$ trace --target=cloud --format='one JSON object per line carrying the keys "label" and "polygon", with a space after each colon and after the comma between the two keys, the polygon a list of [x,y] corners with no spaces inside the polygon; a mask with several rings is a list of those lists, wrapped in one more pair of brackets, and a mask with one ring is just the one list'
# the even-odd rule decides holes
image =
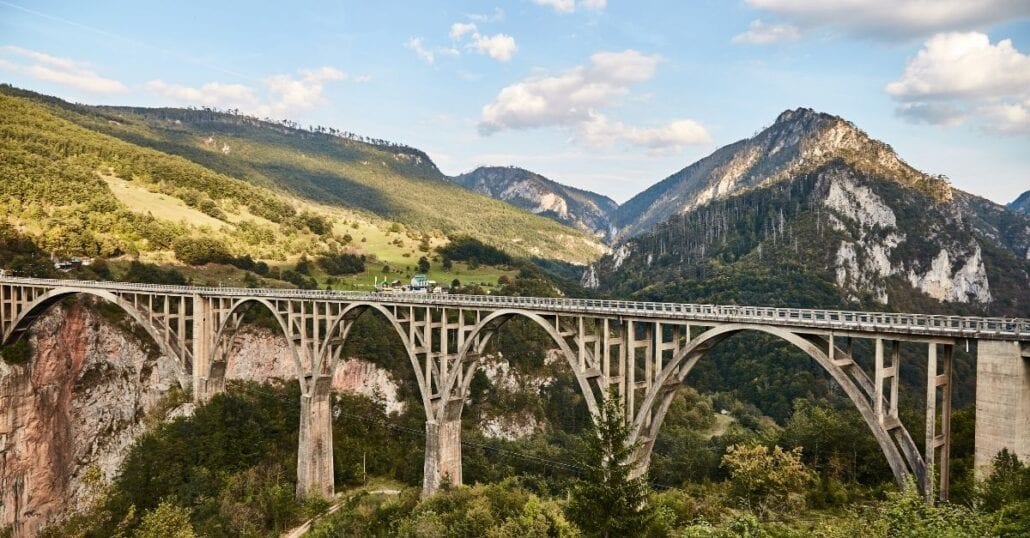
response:
{"label": "cloud", "polygon": [[482,36],[477,33],[473,36],[472,47],[479,52],[487,55],[493,59],[502,62],[506,62],[510,60],[513,55],[517,50],[517,46],[513,37],[502,33],[491,36]]}
{"label": "cloud", "polygon": [[467,34],[474,33],[478,33],[476,24],[470,23],[457,22],[452,25],[449,35],[451,39],[457,41]]}
{"label": "cloud", "polygon": [[435,55],[433,51],[425,47],[422,38],[418,37],[411,37],[405,44],[406,47],[414,51],[418,57],[428,64],[433,64],[435,60]]}
{"label": "cloud", "polygon": [[476,23],[455,22],[451,27],[449,35],[457,47],[464,43],[465,48],[486,55],[495,60],[502,62],[508,62],[517,50],[515,39],[509,35],[501,33],[490,36],[480,34]]}
{"label": "cloud", "polygon": [[738,44],[764,45],[782,42],[792,42],[801,39],[801,31],[795,26],[787,24],[772,24],[766,23],[760,20],[755,20],[751,22],[747,31],[733,37],[732,42]]}
{"label": "cloud", "polygon": [[489,14],[467,14],[466,17],[472,21],[484,23],[500,22],[505,19],[505,14],[504,10],[498,7],[495,7],[493,13]]}
{"label": "cloud", "polygon": [[560,125],[568,126],[585,122],[596,109],[612,104],[615,98],[628,92],[628,86],[652,78],[660,57],[646,55],[634,50],[627,50],[619,53],[603,52],[592,55],[590,66],[579,66],[555,76],[533,77],[515,83],[503,88],[493,102],[483,107],[479,127],[480,131],[487,134],[507,129],[518,129]]}
{"label": "cloud", "polygon": [[1030,56],[1017,50],[1008,38],[992,45],[987,35],[977,32],[938,34],[925,42],[923,47],[907,64],[901,78],[886,85],[885,91],[899,103],[897,112],[900,116],[913,121],[942,125],[954,125],[972,120],[993,131],[1008,133],[1024,133],[1029,131],[1028,111],[1030,107]]}
{"label": "cloud", "polygon": [[896,40],[924,37],[935,33],[982,28],[997,23],[1030,17],[1030,3],[1025,0],[745,0],[750,6],[785,19],[804,30],[826,28],[853,35]]}
{"label": "cloud", "polygon": [[225,84],[214,82],[205,84],[199,87],[192,87],[175,84],[169,84],[159,78],[146,83],[143,88],[152,94],[161,96],[177,102],[214,107],[253,107],[258,103],[258,99],[253,89],[247,86],[238,84]]}
{"label": "cloud", "polygon": [[0,58],[0,68],[32,77],[36,79],[55,83],[91,93],[102,94],[124,93],[129,89],[120,81],[103,77],[88,69],[86,64],[70,59],[53,56],[42,52],[15,46],[2,46],[0,51],[7,59]]}
{"label": "cloud", "polygon": [[601,11],[606,8],[607,0],[532,0],[539,5],[549,7],[560,13],[571,13],[578,9],[582,9],[596,11]]}
{"label": "cloud", "polygon": [[324,87],[327,82],[344,80],[348,78],[347,74],[335,68],[326,66],[314,70],[306,69],[298,71],[297,75],[277,74],[263,80],[261,92],[247,85],[212,82],[196,87],[168,83],[160,79],[152,80],[144,85],[144,89],[152,94],[180,103],[225,108],[239,108],[246,113],[266,117],[277,117],[292,112],[309,109],[325,102]]}
{"label": "cloud", "polygon": [[645,147],[654,150],[678,150],[689,144],[705,143],[709,141],[708,133],[701,124],[689,119],[676,120],[664,126],[642,128],[609,121],[601,111],[629,95],[630,86],[651,79],[661,58],[656,55],[647,55],[634,50],[627,50],[622,52],[600,52],[591,56],[589,65],[575,67],[553,76],[530,77],[502,88],[493,102],[483,106],[478,127],[481,134],[488,135],[501,131],[551,127],[571,128],[579,141],[592,146],[603,147],[621,143]]}
{"label": "cloud", "polygon": [[656,127],[635,127],[627,126],[620,122],[609,122],[607,118],[600,114],[592,114],[588,121],[583,123],[580,130],[580,137],[587,144],[598,147],[610,147],[618,143],[624,143],[645,148],[653,155],[660,155],[679,152],[689,145],[710,143],[711,138],[705,127],[695,120],[687,119],[675,120],[665,125]]}

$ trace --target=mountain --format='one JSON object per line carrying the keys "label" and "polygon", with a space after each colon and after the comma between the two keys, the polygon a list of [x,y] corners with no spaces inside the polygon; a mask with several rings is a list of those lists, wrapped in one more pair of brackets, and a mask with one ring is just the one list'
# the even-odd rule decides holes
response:
{"label": "mountain", "polygon": [[1028,190],[1007,205],[1008,208],[1014,211],[1018,211],[1026,214],[1030,214],[1030,190]]}
{"label": "mountain", "polygon": [[[588,271],[583,282],[616,295],[652,299],[814,307],[857,308],[1028,316],[1030,312],[1030,217],[950,186],[945,179],[924,174],[904,163],[886,144],[872,139],[842,118],[802,109],[782,113],[773,126],[753,138],[728,145],[634,198],[616,211],[621,240],[614,252]],[[651,208],[639,210],[650,199]]]}
{"label": "mountain", "polygon": [[[293,122],[273,122],[227,112],[197,109],[105,107],[79,105],[4,85],[0,87],[0,128],[4,133],[4,201],[12,204],[5,220],[67,254],[101,256],[166,250],[171,237],[213,235],[225,241],[231,252],[274,261],[344,247],[363,255],[391,251],[390,265],[411,265],[428,250],[416,251],[416,245],[440,246],[450,236],[467,234],[516,256],[552,259],[581,264],[597,258],[606,248],[589,234],[457,186],[450,182],[421,150],[320,127],[303,128]],[[134,233],[143,218],[162,232]],[[322,219],[310,227],[303,219]]]}
{"label": "mountain", "polygon": [[951,192],[946,180],[921,173],[902,161],[887,144],[874,140],[843,118],[803,108],[783,112],[772,125],[753,137],[726,146],[654,185],[620,206],[613,216],[618,238],[625,238],[640,234],[673,216],[715,199],[794,177],[834,160],[842,160],[857,170],[869,172],[885,172],[898,181],[928,194],[935,199],[947,199]]}
{"label": "mountain", "polygon": [[480,193],[588,232],[603,238],[608,238],[612,231],[609,216],[619,205],[606,196],[561,184],[533,172],[517,167],[480,167],[472,171],[452,178],[454,182]]}

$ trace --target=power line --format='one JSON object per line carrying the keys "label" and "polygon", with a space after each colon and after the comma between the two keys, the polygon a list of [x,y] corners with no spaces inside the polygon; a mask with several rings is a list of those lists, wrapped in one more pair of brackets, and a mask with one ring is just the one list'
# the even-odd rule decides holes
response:
{"label": "power line", "polygon": [[[489,445],[461,440],[460,445],[478,448],[537,462],[544,465],[574,471],[578,474],[588,470],[588,467],[576,464],[554,460]],[[339,411],[339,415],[357,419],[369,423],[379,423],[387,428],[423,437],[427,436],[426,431],[391,423],[385,420],[370,416],[356,415]],[[670,486],[651,481],[648,482],[653,488],[665,490],[674,488]]]}

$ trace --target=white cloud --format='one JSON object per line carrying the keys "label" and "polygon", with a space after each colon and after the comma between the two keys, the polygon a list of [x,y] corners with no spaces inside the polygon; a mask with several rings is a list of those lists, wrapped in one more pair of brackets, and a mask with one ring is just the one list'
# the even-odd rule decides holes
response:
{"label": "white cloud", "polygon": [[467,34],[473,33],[477,33],[477,26],[473,23],[456,22],[452,26],[449,35],[451,39],[457,41]]}
{"label": "white cloud", "polygon": [[593,55],[589,65],[575,67],[553,76],[531,77],[502,88],[493,102],[483,106],[478,127],[482,134],[487,135],[501,131],[555,126],[572,129],[577,139],[589,145],[602,147],[622,143],[645,147],[656,151],[679,150],[689,144],[705,143],[709,141],[708,133],[701,124],[689,119],[677,120],[660,127],[634,127],[608,120],[601,110],[616,104],[621,98],[628,97],[631,85],[646,81],[653,77],[660,59],[657,55],[646,55],[634,50],[628,50],[621,52],[600,52]]}
{"label": "white cloud", "polygon": [[405,44],[406,47],[414,51],[418,57],[428,64],[434,63],[435,59],[435,55],[433,51],[424,46],[422,38],[418,37],[411,37]]}
{"label": "white cloud", "polygon": [[469,20],[477,22],[486,22],[484,23],[500,22],[505,19],[505,14],[504,10],[498,7],[495,7],[493,13],[489,14],[467,14],[466,16]]}
{"label": "white cloud", "polygon": [[[102,94],[107,93],[125,93],[128,89],[122,82],[101,76],[92,71],[83,63],[70,59],[53,56],[42,52],[15,46],[2,46],[0,52],[10,59],[0,59],[0,68],[29,76],[36,79],[55,83],[92,93]],[[16,58],[22,61],[11,61]]]}
{"label": "white cloud", "polygon": [[886,85],[885,91],[899,102],[898,114],[910,120],[943,125],[954,125],[971,119],[989,130],[1012,133],[1029,132],[1027,114],[1030,109],[1030,55],[1019,52],[1008,39],[991,44],[988,36],[979,32],[939,34],[927,40],[921,50],[908,63],[900,78]]}
{"label": "white cloud", "polygon": [[774,24],[766,23],[760,20],[755,20],[751,22],[747,31],[737,35],[732,39],[732,43],[741,44],[764,45],[782,42],[792,42],[801,39],[801,31],[795,26],[787,24]]}
{"label": "white cloud", "polygon": [[746,0],[750,6],[784,18],[804,29],[823,27],[854,35],[891,39],[902,39],[927,36],[939,32],[976,29],[996,23],[1030,17],[1030,3],[1025,0]]}
{"label": "white cloud", "polygon": [[710,143],[711,139],[705,127],[693,119],[679,119],[659,127],[637,127],[627,126],[620,122],[609,122],[607,118],[600,114],[592,114],[590,118],[581,125],[580,136],[588,144],[599,147],[610,147],[618,143],[626,143],[648,149],[650,153],[659,155],[679,152],[689,145]]}
{"label": "white cloud", "polygon": [[975,32],[942,34],[932,37],[908,64],[901,79],[887,85],[887,92],[897,98],[907,99],[964,98],[981,98],[1005,96],[1022,91],[1030,91],[1030,56],[1024,55],[1014,48],[1011,40],[1002,40],[996,45],[991,44],[987,35]]}
{"label": "white cloud", "polygon": [[167,83],[160,79],[156,79],[145,83],[144,89],[153,94],[165,97],[173,101],[196,105],[216,107],[239,107],[243,108],[256,106],[258,99],[253,89],[247,86],[238,84],[225,84],[214,82],[195,87]]}
{"label": "white cloud", "polygon": [[502,130],[539,127],[553,125],[573,125],[589,120],[592,111],[611,104],[615,98],[628,92],[628,86],[652,77],[660,57],[645,55],[633,49],[618,53],[603,52],[591,56],[591,65],[575,67],[556,76],[532,77],[504,87],[493,102],[483,107],[479,127],[480,131],[486,134]]}
{"label": "white cloud", "polygon": [[347,74],[335,68],[327,66],[312,70],[305,69],[297,72],[299,76],[282,74],[270,76],[264,80],[261,92],[249,86],[238,84],[209,83],[196,87],[168,83],[159,79],[150,81],[144,85],[144,89],[153,94],[179,103],[224,108],[238,108],[249,114],[271,117],[280,117],[288,113],[312,108],[325,102],[324,87],[327,82],[343,80],[349,78]]}
{"label": "white cloud", "polygon": [[532,0],[537,4],[542,6],[549,7],[560,13],[571,13],[578,9],[582,9],[596,11],[601,11],[606,8],[607,0]]}
{"label": "white cloud", "polygon": [[513,55],[517,50],[517,46],[514,38],[508,35],[501,33],[491,36],[482,36],[477,33],[473,36],[472,47],[479,52],[487,55],[493,59],[502,62],[506,62],[510,60]]}
{"label": "white cloud", "polygon": [[[490,36],[480,34],[476,23],[455,22],[451,27],[449,35],[455,45],[459,46],[464,43],[465,48],[484,54],[495,60],[502,62],[508,62],[517,50],[515,39],[509,35],[501,33]],[[457,52],[456,47],[449,50]]]}

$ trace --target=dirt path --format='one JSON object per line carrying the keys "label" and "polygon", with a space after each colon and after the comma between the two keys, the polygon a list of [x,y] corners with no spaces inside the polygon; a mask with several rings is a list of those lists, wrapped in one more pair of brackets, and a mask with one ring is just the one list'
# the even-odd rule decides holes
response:
{"label": "dirt path", "polygon": [[[339,499],[324,512],[310,519],[299,526],[292,529],[281,535],[281,538],[300,538],[310,530],[315,521],[331,514],[338,510],[344,503],[352,499],[354,494]],[[393,489],[380,489],[368,491],[369,495],[398,495],[401,490]]]}

